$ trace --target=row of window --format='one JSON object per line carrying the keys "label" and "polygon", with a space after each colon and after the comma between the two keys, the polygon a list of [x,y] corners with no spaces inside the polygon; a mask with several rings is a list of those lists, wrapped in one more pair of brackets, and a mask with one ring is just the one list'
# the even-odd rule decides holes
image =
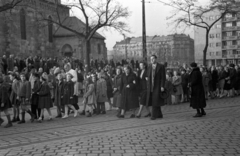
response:
{"label": "row of window", "polygon": [[[27,40],[27,28],[26,17],[26,13],[24,9],[21,9],[20,12],[20,22],[21,38],[23,40]],[[49,19],[48,22],[48,41],[52,43],[53,41],[53,23],[50,21],[52,21],[52,17],[50,16],[47,18]]]}
{"label": "row of window", "polygon": [[219,33],[215,34],[209,34],[209,38],[221,38],[221,34]]}
{"label": "row of window", "polygon": [[215,52],[208,52],[208,55],[211,56],[221,56],[221,52],[219,51]]}
{"label": "row of window", "polygon": [[209,47],[220,47],[221,46],[221,42],[216,42],[218,43],[209,43]]}
{"label": "row of window", "polygon": [[240,26],[240,21],[235,21],[233,22],[228,22],[224,24],[224,27],[228,27],[227,28],[236,26]]}

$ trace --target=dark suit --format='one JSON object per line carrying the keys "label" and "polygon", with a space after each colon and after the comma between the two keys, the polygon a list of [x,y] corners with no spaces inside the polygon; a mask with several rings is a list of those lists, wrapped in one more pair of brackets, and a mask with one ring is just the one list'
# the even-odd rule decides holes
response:
{"label": "dark suit", "polygon": [[147,84],[147,106],[152,106],[152,116],[153,118],[162,117],[161,106],[162,106],[166,103],[164,103],[164,99],[160,97],[161,87],[164,88],[166,79],[165,66],[161,64],[157,63],[155,69],[155,71],[152,64],[149,65],[148,70],[148,76],[147,74],[148,79]]}

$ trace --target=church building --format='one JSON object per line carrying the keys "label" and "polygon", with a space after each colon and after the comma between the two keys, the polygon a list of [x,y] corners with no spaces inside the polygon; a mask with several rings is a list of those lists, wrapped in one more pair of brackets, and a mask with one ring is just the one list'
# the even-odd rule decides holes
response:
{"label": "church building", "polygon": [[[51,21],[56,21],[61,18],[63,24],[69,28],[74,30],[80,32],[84,31],[86,25],[81,20],[76,17],[70,16],[70,8],[62,4],[61,5],[61,0],[23,0],[20,4],[13,9],[6,11],[0,13],[0,56],[13,54],[16,56],[25,58],[29,56],[54,57],[65,57],[65,56],[77,58],[83,60],[85,57],[86,52],[86,48],[84,36],[78,36],[70,31],[58,26],[59,25]],[[107,58],[107,50],[104,37],[97,32],[93,37],[91,41],[91,53],[90,55],[91,59],[103,59]],[[9,0],[1,0],[2,5]]]}

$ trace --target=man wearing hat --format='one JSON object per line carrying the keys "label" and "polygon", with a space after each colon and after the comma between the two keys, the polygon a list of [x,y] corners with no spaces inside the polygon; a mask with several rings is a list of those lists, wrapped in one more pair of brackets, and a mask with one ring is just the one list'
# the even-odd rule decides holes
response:
{"label": "man wearing hat", "polygon": [[148,68],[147,85],[147,106],[152,106],[152,109],[151,120],[155,120],[157,118],[161,118],[163,117],[161,109],[161,105],[162,106],[165,104],[163,96],[160,96],[162,92],[166,91],[164,89],[166,79],[165,66],[161,64],[157,63],[157,57],[156,55],[152,55],[150,59],[151,59],[151,63]]}

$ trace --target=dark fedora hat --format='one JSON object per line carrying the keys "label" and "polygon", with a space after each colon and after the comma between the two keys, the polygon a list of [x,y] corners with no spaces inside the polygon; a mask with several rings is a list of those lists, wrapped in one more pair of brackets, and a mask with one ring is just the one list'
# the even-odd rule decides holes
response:
{"label": "dark fedora hat", "polygon": [[165,87],[163,93],[161,90],[160,95],[160,96],[162,99],[166,99],[170,96],[169,92]]}

